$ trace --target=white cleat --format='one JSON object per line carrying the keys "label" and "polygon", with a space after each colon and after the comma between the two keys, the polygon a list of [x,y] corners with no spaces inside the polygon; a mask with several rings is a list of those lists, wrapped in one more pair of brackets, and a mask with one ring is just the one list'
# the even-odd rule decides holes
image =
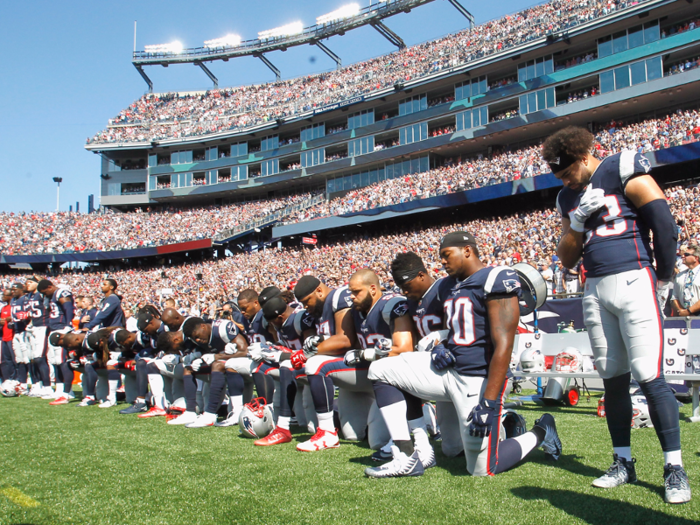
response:
{"label": "white cleat", "polygon": [[206,427],[213,426],[217,419],[217,415],[204,412],[203,414],[199,415],[195,421],[191,423],[184,425],[188,428],[201,428]]}
{"label": "white cleat", "polygon": [[392,446],[392,452],[394,460],[378,467],[370,468],[365,469],[365,474],[369,477],[378,478],[401,477],[411,477],[420,476],[425,472],[421,461],[416,450],[410,457],[400,451],[397,446]]}
{"label": "white cleat", "polygon": [[427,469],[436,466],[436,459],[433,447],[431,446],[427,438],[424,440],[416,440],[415,445],[415,450],[418,454],[424,469]]}
{"label": "white cleat", "polygon": [[98,403],[95,400],[92,396],[85,396],[80,403],[75,406],[81,407],[92,406]]}
{"label": "white cleat", "polygon": [[41,397],[44,395],[46,395],[43,389],[44,388],[37,385],[32,385],[32,386],[27,395],[29,397]]}
{"label": "white cleat", "polygon": [[58,394],[53,390],[49,388],[50,389],[42,393],[41,398],[43,400],[52,400],[62,396],[62,393]]}
{"label": "white cleat", "polygon": [[337,431],[332,432],[323,430],[319,428],[314,435],[308,440],[297,445],[297,450],[304,452],[312,452],[334,448],[339,448],[339,439]]}
{"label": "white cleat", "polygon": [[110,399],[106,399],[106,400],[102,402],[97,406],[100,408],[110,408],[116,406],[117,404],[116,400]]}
{"label": "white cleat", "polygon": [[665,502],[673,504],[680,504],[689,502],[691,499],[691,491],[687,475],[682,466],[667,464],[664,468]]}
{"label": "white cleat", "polygon": [[197,414],[194,412],[184,412],[179,416],[167,422],[167,424],[172,425],[185,425],[193,423],[197,420]]}
{"label": "white cleat", "polygon": [[229,413],[228,417],[224,420],[220,422],[215,422],[213,426],[222,427],[226,427],[238,425],[239,421],[240,414],[243,407],[239,407],[238,409],[234,409],[233,411]]}

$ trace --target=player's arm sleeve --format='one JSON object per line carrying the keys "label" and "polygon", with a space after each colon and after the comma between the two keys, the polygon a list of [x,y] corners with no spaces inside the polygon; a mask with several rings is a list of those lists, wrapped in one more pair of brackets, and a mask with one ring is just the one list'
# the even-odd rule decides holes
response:
{"label": "player's arm sleeve", "polygon": [[67,299],[62,305],[66,318],[66,323],[71,324],[74,317],[74,304],[71,298],[67,298]]}
{"label": "player's arm sleeve", "polygon": [[678,234],[676,222],[665,199],[656,199],[638,208],[638,211],[641,218],[649,227],[653,233],[653,248],[656,265],[656,271],[657,279],[667,281],[671,280],[673,276],[676,260],[676,253]]}
{"label": "player's arm sleeve", "polygon": [[101,324],[103,320],[109,318],[119,305],[120,303],[116,297],[111,296],[105,299],[105,305],[99,310],[94,319],[89,322],[85,325],[85,328],[91,329]]}

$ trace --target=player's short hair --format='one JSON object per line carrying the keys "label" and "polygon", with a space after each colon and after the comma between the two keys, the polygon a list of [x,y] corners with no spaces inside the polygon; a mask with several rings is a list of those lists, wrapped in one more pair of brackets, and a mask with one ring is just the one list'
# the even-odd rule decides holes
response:
{"label": "player's short hair", "polygon": [[104,281],[109,283],[113,288],[115,290],[117,289],[118,285],[116,280],[109,278],[105,278]]}
{"label": "player's short hair", "polygon": [[396,284],[400,286],[408,282],[417,277],[420,272],[427,273],[427,270],[420,256],[414,252],[410,251],[405,253],[399,253],[394,259],[391,264],[391,270],[392,276]]}
{"label": "player's short hair", "polygon": [[51,281],[46,279],[42,279],[38,284],[37,287],[37,291],[41,292],[52,286],[52,282]]}
{"label": "player's short hair", "polygon": [[[128,330],[124,329],[118,329],[115,334],[114,339],[116,343],[123,346],[124,345],[131,334]],[[167,332],[162,332],[165,333]]]}
{"label": "player's short hair", "polygon": [[203,319],[198,317],[193,317],[188,319],[183,323],[182,328],[183,334],[187,339],[191,339],[194,331],[196,329],[200,326],[206,322]]}
{"label": "player's short hair", "polygon": [[251,302],[258,301],[258,294],[255,290],[251,289],[246,289],[239,293],[237,300],[240,305],[241,301]]}
{"label": "player's short hair", "polygon": [[154,317],[159,318],[161,317],[161,314],[157,307],[151,304],[147,304],[139,309],[138,314],[148,314]]}
{"label": "player's short hair", "polygon": [[289,304],[296,301],[296,298],[291,290],[284,290],[280,292],[279,297],[283,299],[285,303]]}
{"label": "player's short hair", "polygon": [[561,164],[556,160],[566,157],[573,159],[580,160],[586,158],[593,148],[594,137],[589,131],[584,128],[573,126],[569,126],[558,131],[546,139],[542,147],[542,157],[549,163]]}
{"label": "player's short hair", "polygon": [[17,282],[12,283],[11,288],[18,288],[23,290],[25,289],[25,285],[22,283],[18,281],[15,281]]}
{"label": "player's short hair", "polygon": [[172,336],[175,334],[172,332],[161,332],[158,336],[157,340],[156,349],[159,352],[167,352],[172,350],[172,346],[171,342]]}

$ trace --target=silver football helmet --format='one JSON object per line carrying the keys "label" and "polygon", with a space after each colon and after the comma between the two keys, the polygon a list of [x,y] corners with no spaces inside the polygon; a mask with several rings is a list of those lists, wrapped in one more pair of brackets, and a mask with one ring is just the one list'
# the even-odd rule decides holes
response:
{"label": "silver football helmet", "polygon": [[525,373],[543,372],[545,367],[544,357],[540,351],[535,349],[526,349],[521,353],[520,360],[521,370]]}
{"label": "silver football helmet", "polygon": [[0,386],[0,394],[5,397],[15,397],[19,396],[20,392],[20,383],[15,380],[8,379],[3,382]]}
{"label": "silver football helmet", "polygon": [[262,438],[266,436],[273,430],[274,426],[273,412],[271,407],[265,403],[264,398],[256,398],[244,406],[239,417],[239,430],[243,436],[256,439]]}

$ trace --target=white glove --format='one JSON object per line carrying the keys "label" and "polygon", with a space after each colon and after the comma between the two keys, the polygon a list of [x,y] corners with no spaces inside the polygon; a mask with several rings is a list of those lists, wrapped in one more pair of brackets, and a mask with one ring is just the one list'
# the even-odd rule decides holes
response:
{"label": "white glove", "polygon": [[235,343],[229,343],[225,345],[224,353],[228,355],[232,355],[236,353],[238,349],[237,348],[237,344]]}
{"label": "white glove", "polygon": [[204,363],[203,359],[199,358],[198,358],[193,361],[190,365],[193,371],[199,371],[199,370]]}
{"label": "white glove", "polygon": [[214,354],[204,354],[201,359],[205,363],[210,366],[216,359]]}
{"label": "white glove", "polygon": [[591,185],[588,185],[581,198],[579,205],[574,211],[569,214],[571,229],[577,232],[583,232],[586,220],[596,211],[605,205],[605,194],[602,188],[593,189]]}
{"label": "white glove", "polygon": [[118,361],[113,359],[109,359],[106,364],[110,366],[116,366],[118,365]]}
{"label": "white glove", "polygon": [[387,356],[391,350],[392,346],[392,340],[386,338],[382,338],[377,341],[373,347],[368,348],[363,351],[363,360],[371,362],[376,360]]}
{"label": "white glove", "polygon": [[303,346],[304,354],[307,359],[317,354],[318,352],[318,344],[323,341],[323,337],[318,335],[314,335],[309,337],[304,341]]}
{"label": "white glove", "polygon": [[248,356],[255,361],[259,362],[263,360],[263,354],[262,356],[263,348],[260,342],[255,342],[248,346]]}
{"label": "white glove", "polygon": [[121,352],[113,352],[111,351],[109,352],[110,356],[110,361],[117,361],[119,360],[121,356]]}
{"label": "white glove", "polygon": [[280,362],[282,352],[280,350],[276,350],[270,348],[262,350],[262,359],[271,364],[278,363]]}
{"label": "white glove", "polygon": [[663,310],[673,286],[673,283],[670,281],[666,281],[658,280],[656,286],[656,292],[657,300],[659,304],[661,312]]}
{"label": "white glove", "polygon": [[416,351],[421,352],[430,352],[435,345],[447,339],[448,334],[450,330],[439,330],[441,331],[432,332],[420,340],[416,346]]}

